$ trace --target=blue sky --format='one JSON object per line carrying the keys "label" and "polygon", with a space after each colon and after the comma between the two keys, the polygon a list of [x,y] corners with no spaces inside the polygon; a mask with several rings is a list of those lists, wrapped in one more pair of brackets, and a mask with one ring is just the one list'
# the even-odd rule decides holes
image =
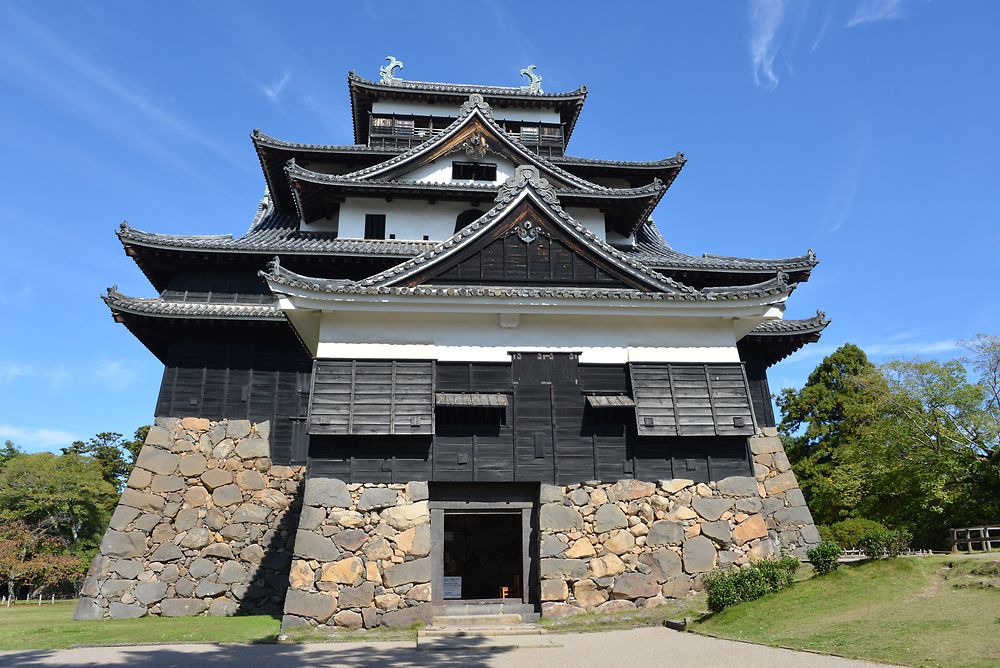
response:
{"label": "blue sky", "polygon": [[181,233],[243,233],[262,192],[263,180],[248,135],[255,126],[286,140],[348,144],[352,139],[345,73],[350,69],[375,79],[386,54],[404,60],[403,78],[516,85],[520,68],[537,63],[546,91],[568,90],[586,82],[591,92],[569,148],[575,156],[651,160],[683,151],[690,161],[654,214],[671,244],[684,251],[761,256],[798,255],[813,247],[823,263],[791,299],[787,317],[806,317],[822,307],[833,320],[822,341],[772,369],[772,388],[800,384],[818,360],[844,341],[858,343],[879,361],[890,356],[958,356],[958,341],[981,332],[1000,333],[1000,310],[994,290],[1000,263],[997,157],[1000,153],[1000,3],[909,0],[846,0],[826,3],[771,0],[742,3],[507,3],[437,2],[426,12],[419,3],[85,2],[0,2],[0,120],[5,130],[0,203],[2,286],[0,293],[0,436],[30,450],[51,449],[106,429],[128,433],[151,419],[162,367],[122,326],[115,324],[98,296],[111,283],[129,295],[150,296],[153,291],[113,235],[122,218],[141,229]]}

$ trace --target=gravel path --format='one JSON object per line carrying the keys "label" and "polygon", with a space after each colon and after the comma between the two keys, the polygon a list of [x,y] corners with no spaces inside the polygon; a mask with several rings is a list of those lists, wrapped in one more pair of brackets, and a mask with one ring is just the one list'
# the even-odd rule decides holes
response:
{"label": "gravel path", "polygon": [[222,666],[259,666],[266,668],[306,665],[367,668],[425,666],[484,668],[550,668],[592,666],[643,668],[760,665],[770,668],[859,668],[876,664],[734,642],[658,628],[644,628],[631,630],[581,634],[552,634],[545,636],[548,646],[527,647],[489,646],[490,642],[506,642],[502,639],[486,641],[479,647],[421,649],[404,642],[285,645],[221,645],[203,644],[86,648],[52,651],[0,652],[0,667],[125,665],[136,668],[190,668],[195,665]]}

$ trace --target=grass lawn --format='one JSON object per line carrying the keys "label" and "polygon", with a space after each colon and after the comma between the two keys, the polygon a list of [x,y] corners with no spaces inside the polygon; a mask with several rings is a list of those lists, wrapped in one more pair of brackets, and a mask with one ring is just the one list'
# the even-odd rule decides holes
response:
{"label": "grass lawn", "polygon": [[169,618],[149,617],[140,619],[76,622],[71,619],[76,601],[40,605],[18,605],[8,608],[0,606],[0,649],[58,649],[81,645],[87,646],[138,643],[214,642],[252,643],[259,642],[275,642],[281,620],[268,616]]}
{"label": "grass lawn", "polygon": [[1000,557],[946,557],[902,558],[891,561],[846,565],[830,575],[796,583],[794,588],[725,610],[696,624],[693,630],[710,635],[904,665],[964,667],[1000,665]]}

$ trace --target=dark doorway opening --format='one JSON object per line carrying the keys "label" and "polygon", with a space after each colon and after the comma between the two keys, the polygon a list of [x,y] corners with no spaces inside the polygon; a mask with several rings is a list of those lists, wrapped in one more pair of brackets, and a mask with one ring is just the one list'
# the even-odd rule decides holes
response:
{"label": "dark doorway opening", "polygon": [[445,585],[444,598],[465,600],[522,599],[522,513],[445,512],[443,553]]}

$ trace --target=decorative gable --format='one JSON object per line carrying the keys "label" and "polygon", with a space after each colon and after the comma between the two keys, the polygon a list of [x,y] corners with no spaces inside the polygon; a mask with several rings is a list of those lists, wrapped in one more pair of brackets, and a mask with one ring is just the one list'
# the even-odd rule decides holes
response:
{"label": "decorative gable", "polygon": [[486,233],[449,258],[409,277],[402,284],[410,287],[422,284],[503,285],[551,285],[637,289],[650,289],[603,258],[585,243],[569,234],[529,199],[525,199],[500,220]]}

